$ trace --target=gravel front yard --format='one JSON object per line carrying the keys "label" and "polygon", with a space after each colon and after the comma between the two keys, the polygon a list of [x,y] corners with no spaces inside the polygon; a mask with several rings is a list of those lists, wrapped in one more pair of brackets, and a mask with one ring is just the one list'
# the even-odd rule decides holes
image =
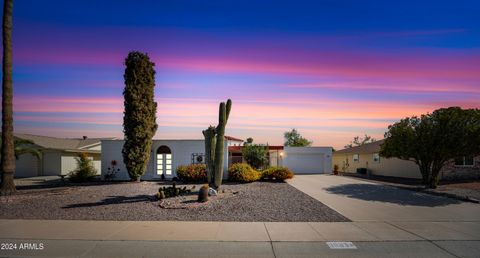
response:
{"label": "gravel front yard", "polygon": [[227,184],[222,186],[227,193],[204,204],[194,204],[185,209],[165,209],[160,206],[154,195],[162,184],[158,182],[152,182],[130,183],[125,183],[100,184],[85,186],[76,186],[40,189],[20,190],[19,194],[9,197],[0,197],[0,218],[19,219],[55,219],[78,220],[123,220],[146,221],[152,220],[209,221],[240,221],[251,222],[255,221],[312,222],[340,222],[349,220],[320,202],[285,183],[258,182],[247,184]]}
{"label": "gravel front yard", "polygon": [[452,194],[456,195],[457,196],[464,197],[477,200],[477,201],[480,200],[480,181],[476,181],[474,182],[458,183],[454,183],[441,185],[435,190],[438,192]]}

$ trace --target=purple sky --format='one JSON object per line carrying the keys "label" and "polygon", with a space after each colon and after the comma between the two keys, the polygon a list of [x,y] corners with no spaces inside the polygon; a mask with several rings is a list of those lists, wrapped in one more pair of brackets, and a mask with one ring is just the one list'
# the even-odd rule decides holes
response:
{"label": "purple sky", "polygon": [[125,1],[16,1],[14,8],[14,36],[13,40],[15,128],[17,132],[67,137],[122,136],[123,99],[123,60],[131,49],[147,52],[156,65],[156,90],[158,131],[155,138],[202,138],[201,130],[217,122],[218,102],[233,99],[232,113],[227,128],[227,134],[242,138],[252,137],[259,143],[282,144],[284,131],[296,128],[316,145],[340,148],[357,135],[369,134],[381,139],[388,125],[403,117],[425,113],[441,107],[456,106],[480,108],[480,59],[479,4],[472,1],[458,1],[452,6],[434,1],[410,2],[389,6],[383,1],[373,1],[359,5],[357,1],[273,2],[225,2],[214,4],[201,4],[197,2]]}

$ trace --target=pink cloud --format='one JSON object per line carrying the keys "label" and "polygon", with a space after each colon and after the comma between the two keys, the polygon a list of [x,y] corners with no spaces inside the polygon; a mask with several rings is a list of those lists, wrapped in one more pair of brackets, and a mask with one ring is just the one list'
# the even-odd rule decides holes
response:
{"label": "pink cloud", "polygon": [[[272,144],[281,144],[283,132],[292,128],[298,128],[307,136],[315,141],[317,145],[330,145],[339,148],[350,141],[356,135],[368,133],[380,139],[390,123],[406,116],[419,115],[434,110],[439,103],[406,104],[400,102],[376,101],[378,102],[303,98],[305,99],[255,99],[251,100],[235,99],[227,132],[235,132],[236,136],[245,138],[251,136],[255,137],[257,142],[268,142]],[[44,122],[47,129],[32,128],[31,133],[48,133],[65,136],[88,134],[92,136],[121,136],[122,113],[123,109],[121,98],[60,98],[32,96],[18,96],[15,108],[15,120],[25,122]],[[159,130],[155,138],[201,138],[201,130],[211,124],[217,124],[218,100],[212,99],[205,99],[157,98],[159,104],[157,118]],[[100,126],[108,126],[115,129],[107,129],[99,127],[98,131],[71,128],[60,130],[48,127],[49,122],[67,125],[73,123],[87,124],[91,129]],[[16,129],[26,131],[23,125]],[[76,114],[69,118],[68,113]],[[37,101],[34,105],[30,104],[33,100]]]}
{"label": "pink cloud", "polygon": [[461,83],[447,82],[407,82],[409,81],[398,82],[386,81],[381,83],[379,82],[354,82],[348,81],[346,82],[330,82],[308,83],[299,83],[281,84],[280,87],[296,89],[335,89],[358,90],[379,90],[383,92],[406,92],[437,93],[471,93],[480,94],[480,87]]}
{"label": "pink cloud", "polygon": [[[186,46],[181,44],[177,50],[171,46],[148,48],[155,50],[148,52],[157,65],[157,69],[175,69],[187,71],[195,71],[221,73],[243,73],[306,76],[322,77],[327,76],[336,76],[342,78],[403,78],[407,79],[430,78],[444,78],[471,79],[480,80],[478,69],[480,65],[480,53],[476,50],[458,50],[412,49],[404,50],[400,53],[365,50],[321,48],[305,50],[299,45],[277,47],[266,42],[248,42],[244,46],[220,40],[198,45],[195,53],[201,53],[208,49],[207,54],[195,54],[190,51],[182,51]],[[79,46],[75,47],[51,47],[41,46],[37,48],[22,48],[15,51],[14,62],[20,64],[52,64],[105,66],[122,67],[128,47],[98,49]],[[426,33],[424,32],[405,32],[409,33]],[[429,33],[438,33],[434,31]]]}
{"label": "pink cloud", "polygon": [[56,113],[60,112],[79,113],[119,113],[123,112],[123,105],[120,98],[84,98],[62,97],[34,96],[15,96],[14,103],[14,112],[32,112],[36,113],[43,112],[47,112]]}

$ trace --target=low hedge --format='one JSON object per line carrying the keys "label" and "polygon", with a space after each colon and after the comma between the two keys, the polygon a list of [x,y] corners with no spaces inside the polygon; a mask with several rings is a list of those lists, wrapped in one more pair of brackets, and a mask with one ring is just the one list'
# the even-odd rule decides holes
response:
{"label": "low hedge", "polygon": [[177,177],[181,180],[185,182],[206,182],[207,180],[206,165],[204,164],[193,164],[189,165],[185,165],[177,167]]}
{"label": "low hedge", "polygon": [[294,174],[294,173],[290,171],[287,167],[271,167],[267,169],[265,169],[262,173],[262,178],[267,180],[282,181],[293,178]]}
{"label": "low hedge", "polygon": [[258,181],[261,177],[261,173],[252,168],[251,166],[245,163],[237,163],[232,165],[231,165],[228,170],[228,178],[230,181],[246,183],[251,182]]}

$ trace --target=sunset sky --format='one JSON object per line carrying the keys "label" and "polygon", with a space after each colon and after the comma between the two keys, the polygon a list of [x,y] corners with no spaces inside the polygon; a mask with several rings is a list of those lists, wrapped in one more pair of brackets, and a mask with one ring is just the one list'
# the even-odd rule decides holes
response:
{"label": "sunset sky", "polygon": [[296,128],[316,146],[331,146],[340,149],[356,135],[370,134],[380,140],[388,125],[403,117],[425,113],[441,107],[455,106],[480,108],[480,1],[290,1],[220,1],[210,4],[199,1],[24,1],[14,3],[13,55],[15,132],[64,137],[99,137],[122,136],[124,59],[130,50],[147,52],[156,65],[156,85],[155,94],[158,105],[157,120],[159,127],[155,138],[202,139],[202,130],[217,122],[218,103],[230,97],[234,103],[226,134],[241,138],[253,137],[257,143],[283,144],[283,131]]}

